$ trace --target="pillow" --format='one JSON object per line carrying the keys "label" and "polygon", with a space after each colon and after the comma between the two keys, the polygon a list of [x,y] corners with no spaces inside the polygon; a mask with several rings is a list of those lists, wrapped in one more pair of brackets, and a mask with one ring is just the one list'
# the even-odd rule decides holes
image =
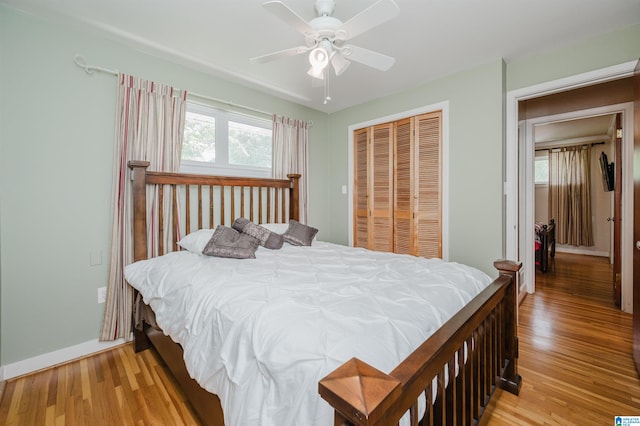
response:
{"label": "pillow", "polygon": [[222,225],[218,225],[215,230],[209,241],[206,245],[202,253],[209,256],[232,258],[241,259],[255,258],[255,252],[258,246],[258,240],[246,234],[240,233],[234,229]]}
{"label": "pillow", "polygon": [[263,224],[259,224],[261,226],[272,232],[279,234],[283,234],[287,231],[289,224],[287,223],[267,223]]}
{"label": "pillow", "polygon": [[214,232],[214,229],[200,229],[200,230],[192,232],[182,238],[178,243],[178,245],[190,252],[199,254],[203,254],[202,253],[206,245],[211,238]]}
{"label": "pillow", "polygon": [[294,245],[301,246],[310,246],[315,236],[318,231],[318,229],[302,224],[295,220],[290,220],[289,225],[287,231],[283,235],[283,239],[287,242]]}
{"label": "pillow", "polygon": [[246,234],[258,240],[259,244],[269,249],[280,249],[283,244],[283,237],[278,233],[272,232],[266,228],[256,224],[245,218],[237,218],[232,225],[232,228],[244,234]]}
{"label": "pillow", "polygon": [[[274,233],[282,234],[286,233],[287,230],[289,226],[289,223],[264,223],[259,225],[263,227]],[[312,239],[315,241],[317,237],[317,233],[316,236]]]}
{"label": "pillow", "polygon": [[543,229],[544,228],[544,224],[541,222],[537,222],[537,220],[534,224],[536,234],[540,233]]}

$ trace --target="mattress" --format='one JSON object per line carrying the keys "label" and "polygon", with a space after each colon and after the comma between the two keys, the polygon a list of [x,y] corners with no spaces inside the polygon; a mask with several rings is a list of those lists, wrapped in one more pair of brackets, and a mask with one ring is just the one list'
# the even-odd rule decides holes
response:
{"label": "mattress", "polygon": [[312,246],[302,247],[286,244],[279,250],[258,249],[255,259],[229,259],[206,256],[185,250],[134,263],[125,267],[125,277],[155,312],[157,322],[164,332],[183,346],[185,363],[190,375],[205,389],[219,396],[223,407],[226,426],[333,425],[333,410],[317,393],[318,381],[353,356],[385,372],[390,371],[493,280],[488,275],[472,267],[440,260],[378,252],[315,241]]}

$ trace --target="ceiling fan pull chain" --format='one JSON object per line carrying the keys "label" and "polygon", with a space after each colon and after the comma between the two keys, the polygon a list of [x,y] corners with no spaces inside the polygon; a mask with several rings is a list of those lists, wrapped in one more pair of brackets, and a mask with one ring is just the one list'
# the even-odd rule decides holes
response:
{"label": "ceiling fan pull chain", "polygon": [[324,99],[323,104],[327,104],[331,99],[330,95],[329,94],[329,84],[330,74],[328,66],[324,71]]}

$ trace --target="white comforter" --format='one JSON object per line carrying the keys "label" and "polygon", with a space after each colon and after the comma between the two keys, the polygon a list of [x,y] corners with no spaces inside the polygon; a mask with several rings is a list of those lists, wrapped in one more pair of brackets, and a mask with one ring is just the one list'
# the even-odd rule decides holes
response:
{"label": "white comforter", "polygon": [[189,373],[205,389],[219,396],[224,406],[225,426],[332,425],[333,411],[317,394],[318,381],[353,356],[385,372],[389,372],[449,318],[492,281],[489,276],[471,267],[439,260],[369,251],[315,241],[312,247],[298,247],[287,244],[280,250],[258,249],[256,259],[242,260],[216,258],[182,251],[128,265],[125,272],[127,281],[140,292],[155,312],[157,322],[172,339],[183,346],[185,362]]}

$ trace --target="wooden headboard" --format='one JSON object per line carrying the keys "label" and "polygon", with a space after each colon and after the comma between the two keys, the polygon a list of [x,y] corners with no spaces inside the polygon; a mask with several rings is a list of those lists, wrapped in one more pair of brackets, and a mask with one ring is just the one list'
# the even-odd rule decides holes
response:
{"label": "wooden headboard", "polygon": [[288,179],[271,179],[231,177],[146,171],[150,163],[146,161],[129,161],[128,166],[132,169],[133,191],[133,219],[134,261],[148,258],[147,193],[156,190],[159,205],[163,205],[164,198],[169,197],[172,206],[173,218],[170,235],[176,236],[171,247],[165,247],[163,242],[166,231],[163,226],[163,213],[162,208],[155,212],[158,225],[157,233],[158,251],[159,255],[178,250],[177,237],[202,228],[213,228],[218,225],[230,226],[237,217],[245,217],[256,223],[285,223],[292,219],[299,219],[299,174],[287,174]]}

